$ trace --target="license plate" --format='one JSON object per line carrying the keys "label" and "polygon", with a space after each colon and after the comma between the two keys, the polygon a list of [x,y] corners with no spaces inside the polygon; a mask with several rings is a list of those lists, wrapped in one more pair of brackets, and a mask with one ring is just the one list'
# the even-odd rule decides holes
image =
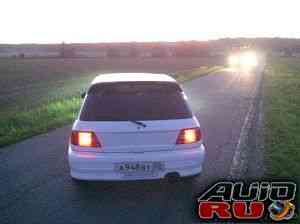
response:
{"label": "license plate", "polygon": [[138,175],[157,175],[158,172],[164,170],[164,163],[162,162],[123,162],[121,163],[116,163],[115,166],[115,170],[126,176],[136,175],[140,176]]}

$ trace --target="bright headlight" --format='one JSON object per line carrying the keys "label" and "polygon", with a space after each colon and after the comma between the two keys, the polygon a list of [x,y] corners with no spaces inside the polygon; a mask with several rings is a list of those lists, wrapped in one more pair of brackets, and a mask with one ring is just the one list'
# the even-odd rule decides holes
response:
{"label": "bright headlight", "polygon": [[245,68],[251,68],[257,66],[258,63],[256,54],[253,52],[246,52],[242,54],[241,53],[240,60],[240,66],[244,67]]}
{"label": "bright headlight", "polygon": [[229,66],[238,66],[239,64],[239,59],[238,55],[231,55],[230,57],[229,55],[228,62]]}

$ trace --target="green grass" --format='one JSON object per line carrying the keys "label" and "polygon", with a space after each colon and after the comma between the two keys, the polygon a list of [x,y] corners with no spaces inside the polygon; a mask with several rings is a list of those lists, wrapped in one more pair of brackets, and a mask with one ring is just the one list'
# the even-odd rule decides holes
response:
{"label": "green grass", "polygon": [[[300,180],[300,59],[292,58],[274,58],[270,60],[265,73],[264,80],[264,87],[265,121],[266,128],[265,145],[265,155],[266,177],[271,179],[276,178],[283,180],[291,180],[297,183],[299,188]],[[300,218],[298,214],[294,220],[293,218],[293,223],[300,223]],[[300,201],[300,193],[298,189],[296,201]]]}
{"label": "green grass", "polygon": [[220,69],[224,67],[222,66],[209,66],[211,67],[205,66],[201,66],[201,67],[184,71],[179,72],[175,73],[174,78],[179,82],[184,82],[192,79],[197,77],[206,75]]}
{"label": "green grass", "polygon": [[0,127],[1,125],[0,134],[1,137],[0,144],[1,146],[11,144],[23,139],[42,133],[46,132],[51,129],[55,128],[70,122],[74,119],[80,106],[81,100],[79,97],[74,97],[67,99],[54,101],[31,110],[26,110],[4,120],[0,120]]}
{"label": "green grass", "polygon": [[266,127],[266,164],[268,175],[272,177],[295,178],[299,179],[300,175],[300,59],[277,58],[271,60],[266,70],[266,73],[264,79],[264,87]]}
{"label": "green grass", "polygon": [[[220,68],[219,66],[204,66],[191,69],[186,69],[186,67],[195,67],[196,61],[191,64],[189,60],[183,61],[177,60],[167,61],[167,65],[162,64],[158,65],[160,59],[139,62],[132,60],[120,60],[115,62],[107,61],[98,61],[98,59],[35,59],[15,60],[8,59],[4,60],[0,60],[0,106],[0,147],[11,144],[30,137],[70,123],[74,120],[81,104],[80,92],[87,87],[90,81],[98,74],[109,72],[132,71],[137,72],[141,71],[148,72],[162,72],[169,71],[181,82],[203,75]],[[173,67],[183,72],[172,71]],[[161,70],[156,70],[158,66]],[[181,63],[181,67],[177,66]]]}

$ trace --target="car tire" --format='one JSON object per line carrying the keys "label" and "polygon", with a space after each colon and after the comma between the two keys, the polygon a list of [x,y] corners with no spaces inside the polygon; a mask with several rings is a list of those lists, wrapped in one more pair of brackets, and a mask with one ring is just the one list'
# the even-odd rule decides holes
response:
{"label": "car tire", "polygon": [[77,185],[84,185],[88,183],[88,181],[83,180],[72,177],[73,178],[71,178],[73,183]]}
{"label": "car tire", "polygon": [[184,183],[189,184],[194,184],[192,183],[196,181],[196,179],[198,179],[201,175],[200,174],[196,174],[196,175],[189,176],[187,177],[183,177],[182,180]]}

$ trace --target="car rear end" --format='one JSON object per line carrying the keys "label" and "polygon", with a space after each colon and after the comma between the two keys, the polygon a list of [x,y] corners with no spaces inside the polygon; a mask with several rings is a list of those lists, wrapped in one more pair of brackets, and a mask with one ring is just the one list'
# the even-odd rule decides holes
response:
{"label": "car rear end", "polygon": [[162,82],[141,81],[137,82],[123,82],[99,83],[91,86],[85,98],[79,117],[74,123],[68,151],[71,176],[76,179],[87,180],[122,180],[155,179],[162,178],[170,174],[177,174],[181,176],[190,176],[201,173],[205,151],[202,140],[200,125],[188,106],[186,98],[179,85],[175,82]]}

